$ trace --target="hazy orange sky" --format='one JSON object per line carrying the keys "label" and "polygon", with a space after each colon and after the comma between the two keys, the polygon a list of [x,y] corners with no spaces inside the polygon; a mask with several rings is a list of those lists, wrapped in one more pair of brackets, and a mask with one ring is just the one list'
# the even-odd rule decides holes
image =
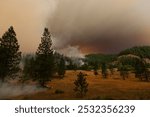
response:
{"label": "hazy orange sky", "polygon": [[40,41],[40,38],[43,32],[44,27],[48,27],[52,33],[53,37],[54,47],[58,50],[64,53],[68,53],[68,50],[70,54],[76,52],[76,54],[79,52],[87,53],[91,52],[106,53],[115,53],[120,51],[126,48],[138,45],[150,45],[150,0],[0,0],[0,36],[12,25],[16,31],[18,40],[20,45],[23,52],[34,52],[37,48]]}

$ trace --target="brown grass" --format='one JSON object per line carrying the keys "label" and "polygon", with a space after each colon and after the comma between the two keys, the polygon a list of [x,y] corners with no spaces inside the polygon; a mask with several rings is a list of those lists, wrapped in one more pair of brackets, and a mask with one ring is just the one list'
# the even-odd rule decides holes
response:
{"label": "brown grass", "polygon": [[[83,72],[87,74],[87,81],[89,84],[89,90],[86,96],[82,98],[77,98],[73,90],[74,88],[74,81],[77,77],[77,75],[80,71],[67,71],[66,76],[65,75],[64,79],[53,79],[50,83],[49,81],[47,85],[51,87],[51,89],[47,89],[47,90],[42,92],[31,94],[33,95],[23,95],[15,97],[10,98],[13,99],[32,99],[36,100],[40,99],[49,100],[63,100],[86,99],[100,99],[104,100],[109,99],[133,99],[133,100],[140,99],[150,99],[150,82],[142,82],[135,78],[133,74],[130,74],[128,79],[124,80],[121,79],[119,74],[117,71],[114,75],[110,76],[110,74],[107,79],[103,79],[101,78],[101,74],[97,76],[94,75],[92,71],[81,71]],[[55,92],[56,90],[60,90],[64,92],[65,93],[56,94]]]}

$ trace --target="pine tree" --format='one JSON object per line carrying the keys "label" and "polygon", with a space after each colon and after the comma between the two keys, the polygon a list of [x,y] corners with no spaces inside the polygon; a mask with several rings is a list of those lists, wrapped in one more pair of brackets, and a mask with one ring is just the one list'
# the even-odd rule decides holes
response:
{"label": "pine tree", "polygon": [[45,83],[50,80],[51,80],[53,73],[54,75],[55,69],[54,55],[53,53],[52,44],[51,35],[47,28],[45,28],[44,31],[43,36],[41,38],[41,43],[40,43],[36,53],[35,66],[34,70],[35,74],[34,77],[38,79],[39,82],[42,87],[45,87]]}
{"label": "pine tree", "polygon": [[82,97],[82,96],[86,95],[86,94],[88,90],[88,84],[85,77],[85,73],[84,75],[81,71],[77,76],[78,77],[77,80],[74,81],[75,86],[74,91],[77,92],[77,95]]}
{"label": "pine tree", "polygon": [[58,74],[62,79],[64,77],[65,73],[65,69],[66,69],[65,65],[65,61],[63,57],[60,59],[60,61],[58,67]]}
{"label": "pine tree", "polygon": [[51,35],[48,29],[49,28],[45,28],[44,30],[43,37],[41,37],[41,43],[40,43],[36,53],[38,57],[40,55],[45,55],[46,56],[47,55],[48,56],[53,54],[52,44]]}
{"label": "pine tree", "polygon": [[17,73],[19,69],[19,65],[21,58],[21,52],[19,50],[19,46],[18,41],[16,37],[16,34],[12,26],[8,29],[8,31],[4,33],[4,34],[0,40],[0,77],[3,83],[4,81],[6,76],[10,76],[16,73],[16,71]]}

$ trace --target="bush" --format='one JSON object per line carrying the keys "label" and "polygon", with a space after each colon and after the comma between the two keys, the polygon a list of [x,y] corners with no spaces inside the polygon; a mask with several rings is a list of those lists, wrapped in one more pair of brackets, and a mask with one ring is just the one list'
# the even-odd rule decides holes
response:
{"label": "bush", "polygon": [[55,94],[63,94],[65,92],[63,90],[57,89],[55,90]]}

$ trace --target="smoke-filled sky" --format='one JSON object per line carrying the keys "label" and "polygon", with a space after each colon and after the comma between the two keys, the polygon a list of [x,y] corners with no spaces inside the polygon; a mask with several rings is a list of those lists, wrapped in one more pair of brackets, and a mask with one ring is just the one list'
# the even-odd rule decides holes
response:
{"label": "smoke-filled sky", "polygon": [[53,36],[54,48],[59,51],[72,54],[83,53],[116,53],[126,48],[139,45],[150,45],[150,0],[0,0],[0,36],[7,30],[10,25],[13,25],[17,34],[18,39],[21,46],[21,50],[24,52],[34,52],[38,46],[44,27],[48,27],[52,33]]}

